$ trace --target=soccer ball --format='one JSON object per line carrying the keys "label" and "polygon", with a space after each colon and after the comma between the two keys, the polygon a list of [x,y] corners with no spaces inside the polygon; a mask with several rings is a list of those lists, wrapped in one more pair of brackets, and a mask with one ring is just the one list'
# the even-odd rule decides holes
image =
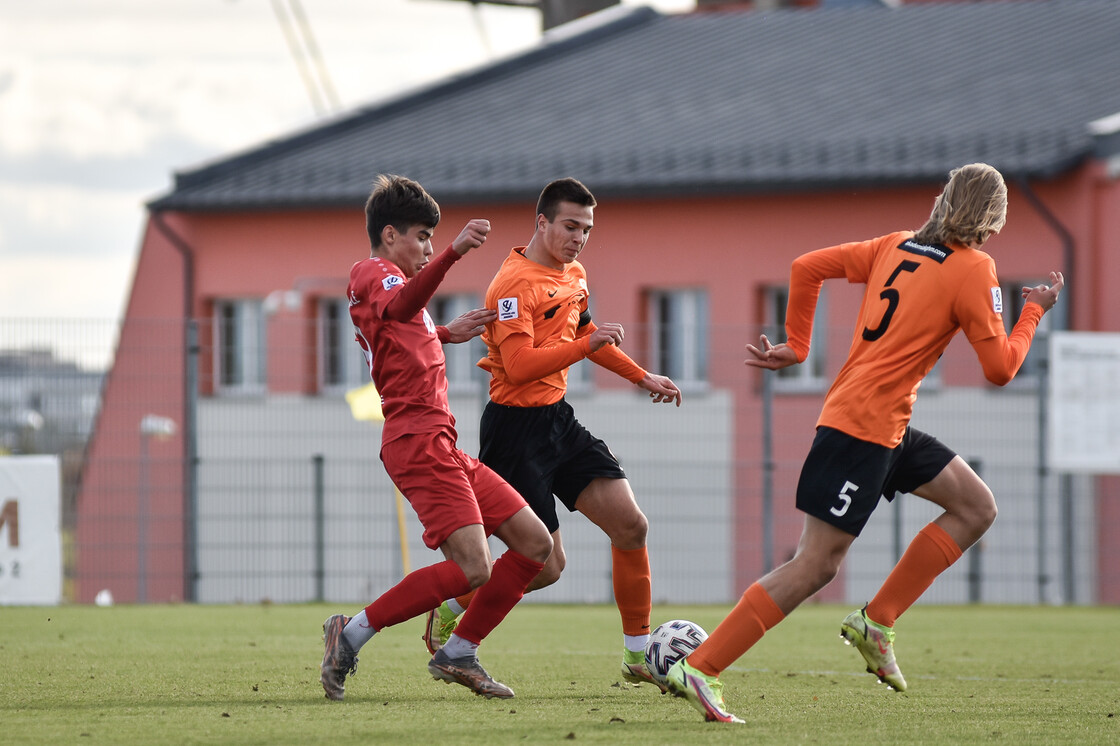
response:
{"label": "soccer ball", "polygon": [[651,634],[645,650],[645,662],[648,670],[655,680],[664,686],[669,668],[674,664],[697,648],[708,636],[705,630],[695,623],[685,620],[674,620],[659,625]]}

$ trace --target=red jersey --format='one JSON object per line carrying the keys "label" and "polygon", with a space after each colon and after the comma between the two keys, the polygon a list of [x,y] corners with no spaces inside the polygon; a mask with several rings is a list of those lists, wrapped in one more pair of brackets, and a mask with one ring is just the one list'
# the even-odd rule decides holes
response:
{"label": "red jersey", "polygon": [[407,434],[445,432],[456,440],[455,420],[449,408],[444,355],[436,326],[424,307],[452,263],[460,256],[449,248],[408,281],[397,266],[384,258],[375,257],[355,263],[351,269],[348,289],[349,309],[357,340],[365,355],[373,381],[381,397],[384,417],[382,440],[384,444]]}
{"label": "red jersey", "polygon": [[787,322],[788,343],[803,361],[808,352],[814,310],[821,282],[828,277],[846,277],[850,283],[864,283],[866,287],[847,360],[828,391],[818,425],[834,428],[859,439],[891,447],[899,445],[910,419],[918,387],[960,329],[979,352],[986,340],[997,340],[1000,355],[980,356],[987,375],[994,368],[1003,369],[1007,380],[1018,370],[1042,313],[1035,303],[1026,306],[1009,342],[1002,319],[1003,301],[993,259],[982,251],[961,246],[925,245],[914,241],[908,230],[861,242],[847,243],[807,254],[794,262]]}

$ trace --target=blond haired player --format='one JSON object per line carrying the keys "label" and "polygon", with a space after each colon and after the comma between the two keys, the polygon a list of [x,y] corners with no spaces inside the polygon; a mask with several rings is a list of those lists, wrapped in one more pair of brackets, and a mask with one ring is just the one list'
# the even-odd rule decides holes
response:
{"label": "blond haired player", "polygon": [[1064,284],[1061,273],[1051,272],[1051,284],[1021,289],[1026,304],[1010,335],[1004,331],[1002,298],[993,260],[980,248],[1005,225],[1008,192],[1001,174],[989,165],[974,163],[953,170],[925,225],[915,233],[906,231],[811,252],[793,261],[786,327],[788,343],[773,345],[763,335],[758,348],[748,344],[749,365],[774,371],[806,360],[815,308],[823,280],[840,277],[866,286],[848,358],[828,392],[797,489],[796,504],[807,515],[795,557],[749,586],[733,610],[702,645],[668,671],[669,689],[690,701],[709,721],[744,722],[725,710],[719,675],[789,613],[833,579],[850,546],[883,496],[892,500],[896,492],[910,492],[939,506],[944,512],[918,533],[871,602],[842,621],[841,636],[861,653],[870,671],[896,691],[905,691],[906,682],[896,662],[893,647],[895,621],[995,521],[996,505],[991,491],[963,459],[933,437],[908,426],[918,387],[957,332],[962,330],[976,352],[986,378],[999,386],[1008,383],[1019,369],[1043,313],[1053,307]]}

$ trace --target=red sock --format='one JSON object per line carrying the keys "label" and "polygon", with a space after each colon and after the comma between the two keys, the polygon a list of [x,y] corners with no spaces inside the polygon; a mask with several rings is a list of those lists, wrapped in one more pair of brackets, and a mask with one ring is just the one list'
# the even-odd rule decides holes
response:
{"label": "red sock", "polygon": [[710,676],[717,676],[763,637],[765,632],[779,623],[785,616],[762,586],[756,582],[747,589],[733,609],[702,644],[688,656],[688,664]]}
{"label": "red sock", "polygon": [[438,606],[443,600],[460,594],[470,589],[470,584],[462,570],[456,563],[447,560],[412,572],[366,607],[366,616],[372,628],[378,630],[403,622]]}
{"label": "red sock", "polygon": [[455,635],[478,645],[505,617],[517,602],[523,597],[525,588],[543,569],[545,563],[532,561],[512,550],[507,550],[494,564],[488,581],[478,589],[475,597],[455,630]]}
{"label": "red sock", "polygon": [[623,634],[633,636],[650,634],[651,592],[651,571],[646,547],[629,550],[620,549],[612,545],[612,576],[614,595],[622,620]]}
{"label": "red sock", "polygon": [[942,572],[962,556],[962,550],[943,528],[935,523],[929,523],[917,534],[876,595],[868,604],[866,611],[868,618],[884,626],[893,627],[898,617],[912,605]]}

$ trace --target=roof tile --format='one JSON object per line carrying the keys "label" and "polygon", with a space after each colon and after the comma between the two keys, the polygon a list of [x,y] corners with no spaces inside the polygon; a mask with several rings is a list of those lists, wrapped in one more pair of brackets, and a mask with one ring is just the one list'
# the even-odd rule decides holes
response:
{"label": "roof tile", "polygon": [[1051,177],[1091,156],[1095,144],[1088,123],[1120,111],[1120,4],[1111,0],[1064,0],[812,8],[770,11],[728,11],[662,15],[646,7],[613,14],[602,26],[549,41],[523,54],[376,105],[177,176],[173,191],[149,204],[154,209],[213,210],[362,204],[376,173],[403,173],[419,180],[444,203],[523,197],[556,176],[576,175],[601,194],[744,192],[850,184],[938,180],[959,163],[983,159],[1011,176]]}

